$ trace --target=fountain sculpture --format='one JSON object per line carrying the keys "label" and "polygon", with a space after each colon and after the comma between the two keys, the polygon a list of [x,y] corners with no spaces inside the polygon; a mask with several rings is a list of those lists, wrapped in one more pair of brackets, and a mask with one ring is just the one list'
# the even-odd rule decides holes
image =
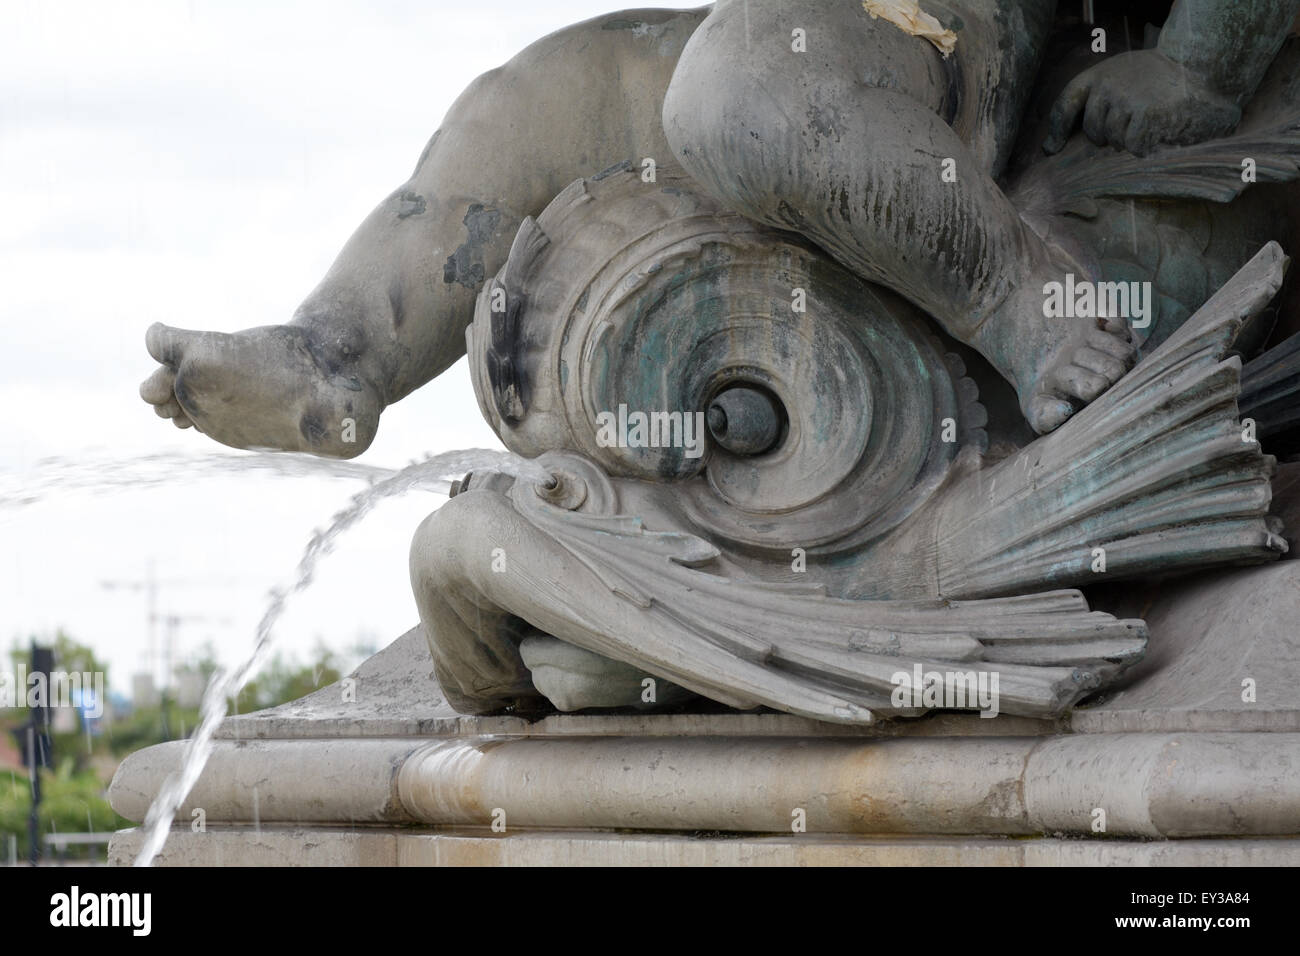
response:
{"label": "fountain sculpture", "polygon": [[[1085,22],[1045,0],[906,3],[721,0],[710,9],[616,13],[554,33],[468,87],[428,145],[412,177],[370,215],[291,323],[227,335],[152,327],[147,347],[160,366],[140,389],[161,415],[229,445],[353,458],[370,444],[383,409],[467,354],[480,410],[507,448],[543,471],[469,473],[414,535],[410,570],[420,626],[337,687],[270,712],[229,720],[189,802],[225,829],[174,833],[163,861],[310,861],[327,823],[383,823],[317,853],[339,861],[572,860],[956,860],[994,836],[1039,835],[1031,844],[983,846],[999,862],[1295,861],[1300,853],[1300,563],[1291,561],[1299,515],[1300,332],[1295,286],[1284,281],[1300,208],[1300,0],[1152,3],[1145,35],[1133,9]],[[114,783],[115,806],[136,820],[177,760],[176,746],[136,755]],[[778,842],[611,841],[594,836],[612,829],[786,833]],[[951,835],[926,850],[858,839],[861,833]],[[555,828],[584,843],[491,841]],[[241,842],[239,825],[254,818],[275,830]],[[799,844],[806,829],[836,835],[831,844]],[[133,830],[117,837],[118,860],[138,844]],[[1061,833],[1128,838],[1072,844]],[[240,788],[256,778],[274,791],[250,797]]]}

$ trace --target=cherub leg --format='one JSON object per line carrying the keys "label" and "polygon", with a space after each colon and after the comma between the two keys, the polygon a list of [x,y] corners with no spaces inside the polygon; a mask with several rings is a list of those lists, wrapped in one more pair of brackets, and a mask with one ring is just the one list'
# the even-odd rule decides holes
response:
{"label": "cherub leg", "polygon": [[[896,290],[936,318],[949,333],[980,350],[1017,388],[1026,417],[1040,433],[1056,427],[1081,404],[1095,398],[1125,372],[1131,350],[1124,324],[1044,318],[1043,285],[1084,269],[1055,252],[1028,227],[992,178],[986,151],[971,149],[979,128],[960,136],[941,114],[956,115],[951,69],[929,44],[865,13],[857,0],[793,4],[779,0],[723,0],[685,48],[664,103],[665,132],[679,160],[706,189],[743,215],[804,234],[858,274]],[[806,52],[791,50],[794,27],[806,30]],[[968,38],[980,24],[967,22]]]}
{"label": "cherub leg", "polygon": [[[604,655],[605,633],[630,625],[627,602],[610,590],[591,569],[520,516],[504,494],[488,489],[474,489],[457,495],[425,519],[413,538],[410,554],[411,581],[422,624],[431,649],[438,681],[449,703],[461,713],[491,713],[510,706],[531,710],[545,697],[564,710],[614,706],[673,706],[691,695],[671,681]],[[580,612],[555,597],[572,593],[586,596]],[[643,680],[652,676],[655,691],[649,700],[643,696]],[[575,643],[569,646],[537,629],[562,633]],[[533,628],[518,615],[534,616]]]}
{"label": "cherub leg", "polygon": [[156,324],[147,335],[147,348],[161,366],[141,387],[141,395],[180,427],[190,426],[227,445],[301,451],[350,458],[369,447],[383,409],[443,371],[465,354],[464,334],[480,284],[501,267],[523,216],[537,214],[569,182],[625,160],[668,155],[660,120],[662,97],[683,44],[708,11],[645,10],[611,14],[562,30],[530,46],[504,66],[481,76],[461,95],[426,148],[411,179],[389,195],[356,231],[326,276],[289,323],[229,333],[187,331]]}

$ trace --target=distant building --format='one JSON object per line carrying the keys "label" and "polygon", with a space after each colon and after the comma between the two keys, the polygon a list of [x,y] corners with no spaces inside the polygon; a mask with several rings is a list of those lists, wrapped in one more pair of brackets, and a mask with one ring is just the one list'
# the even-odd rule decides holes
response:
{"label": "distant building", "polygon": [[132,702],[135,709],[145,709],[160,706],[160,696],[158,692],[152,675],[147,673],[136,673],[132,679]]}
{"label": "distant building", "polygon": [[203,674],[195,671],[180,671],[177,676],[177,683],[176,698],[179,706],[188,709],[198,708],[201,704],[203,695],[207,685],[207,681]]}

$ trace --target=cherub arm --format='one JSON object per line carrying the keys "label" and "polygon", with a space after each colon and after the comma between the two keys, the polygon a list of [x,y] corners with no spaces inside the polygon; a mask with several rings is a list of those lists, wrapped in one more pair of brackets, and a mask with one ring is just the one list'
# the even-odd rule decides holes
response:
{"label": "cherub arm", "polygon": [[1300,13],[1300,0],[1178,0],[1160,34],[1157,50],[1166,57],[1204,79],[1211,88],[1236,99],[1242,107],[1252,96]]}

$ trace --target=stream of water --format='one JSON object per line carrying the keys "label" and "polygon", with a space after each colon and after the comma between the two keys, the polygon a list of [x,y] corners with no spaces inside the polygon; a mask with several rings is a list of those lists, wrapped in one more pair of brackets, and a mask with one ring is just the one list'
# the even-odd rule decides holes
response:
{"label": "stream of water", "polygon": [[321,476],[367,480],[369,484],[308,541],[291,582],[271,591],[249,655],[231,671],[214,674],[200,705],[200,723],[184,746],[181,770],[168,776],[144,820],[145,840],[134,865],[149,866],[166,841],[175,815],[201,774],[213,748],[213,736],[227,712],[228,702],[254,677],[272,649],[273,632],[289,601],[311,584],[318,562],[332,550],[338,538],[365,517],[380,501],[416,490],[448,493],[448,478],[459,478],[467,472],[488,470],[507,473],[526,480],[547,481],[550,475],[540,466],[507,452],[473,449],[437,454],[399,470],[286,454],[256,454],[162,455],[144,456],[128,462],[85,459],[47,459],[20,476],[0,476],[0,511],[30,505],[50,495],[75,490],[101,491],[174,483],[182,474],[186,479],[258,472],[288,477]]}
{"label": "stream of water", "polygon": [[292,453],[266,453],[213,452],[201,454],[162,454],[144,455],[128,459],[86,456],[76,458],[54,457],[42,459],[31,468],[18,472],[0,474],[0,511],[17,509],[72,492],[106,493],[128,488],[132,490],[154,486],[175,486],[178,480],[191,481],[235,475],[260,474],[286,478],[325,477],[377,482],[398,474],[394,469]]}

